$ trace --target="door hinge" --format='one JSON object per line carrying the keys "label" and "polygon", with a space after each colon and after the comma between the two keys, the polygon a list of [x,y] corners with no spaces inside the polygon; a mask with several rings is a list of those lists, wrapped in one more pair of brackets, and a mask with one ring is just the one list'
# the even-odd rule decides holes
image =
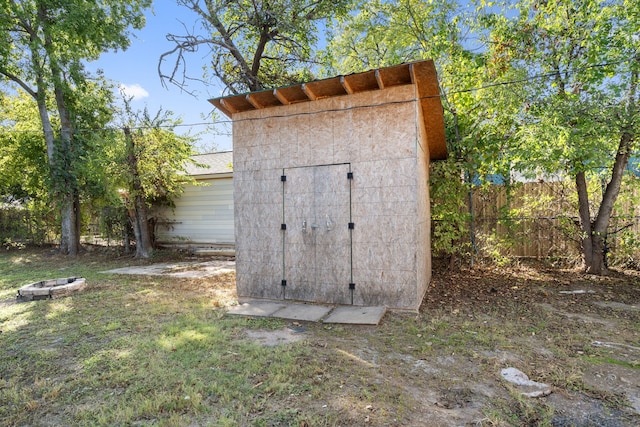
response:
{"label": "door hinge", "polygon": [[280,177],[281,181],[282,182],[286,182],[286,175],[283,175]]}
{"label": "door hinge", "polygon": [[352,180],[353,178],[353,172],[348,172],[347,175],[347,179]]}
{"label": "door hinge", "polygon": [[355,223],[351,222],[348,224],[348,228],[351,230],[355,229]]}
{"label": "door hinge", "polygon": [[286,224],[281,224],[281,230],[286,230]]}

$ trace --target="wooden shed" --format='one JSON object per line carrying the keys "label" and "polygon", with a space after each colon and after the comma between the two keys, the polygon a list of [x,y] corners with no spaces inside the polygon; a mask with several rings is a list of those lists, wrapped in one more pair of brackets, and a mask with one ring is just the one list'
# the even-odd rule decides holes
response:
{"label": "wooden shed", "polygon": [[435,68],[432,61],[422,61],[269,90],[213,99],[211,103],[233,120],[235,237],[236,247],[237,291],[240,299],[287,300],[417,310],[431,280],[429,161],[446,158],[443,114]]}
{"label": "wooden shed", "polygon": [[156,209],[153,214],[156,219],[156,240],[158,244],[168,246],[182,246],[196,248],[223,247],[233,247],[234,241],[232,151],[193,155],[194,164],[188,163],[186,173],[195,178],[197,185],[186,185],[180,197],[175,200],[175,206]]}

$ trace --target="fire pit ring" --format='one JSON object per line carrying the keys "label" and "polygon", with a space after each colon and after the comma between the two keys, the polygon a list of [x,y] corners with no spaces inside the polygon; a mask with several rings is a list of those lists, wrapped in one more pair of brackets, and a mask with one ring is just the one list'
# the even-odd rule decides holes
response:
{"label": "fire pit ring", "polygon": [[23,286],[18,290],[17,299],[24,301],[28,301],[46,299],[53,299],[60,298],[81,290],[86,287],[86,282],[84,278],[80,277],[70,277],[68,278],[64,278],[54,279],[36,282]]}

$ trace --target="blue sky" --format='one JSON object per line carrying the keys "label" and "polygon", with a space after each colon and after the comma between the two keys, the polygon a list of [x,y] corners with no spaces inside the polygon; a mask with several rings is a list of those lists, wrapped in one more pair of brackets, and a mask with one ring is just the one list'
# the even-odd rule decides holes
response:
{"label": "blue sky", "polygon": [[[193,126],[182,126],[176,129],[180,133],[190,132],[194,134],[201,132],[207,132],[199,137],[201,147],[208,147],[215,143],[220,151],[232,149],[230,136],[218,135],[201,123],[211,123],[212,106],[207,100],[221,95],[221,89],[219,85],[207,87],[203,84],[191,83],[189,90],[195,93],[195,97],[173,85],[163,86],[158,75],[158,62],[161,54],[173,48],[172,44],[166,40],[166,33],[186,34],[184,27],[191,29],[197,23],[193,13],[185,7],[180,7],[172,0],[155,1],[152,10],[146,13],[147,22],[143,29],[135,32],[130,46],[126,51],[110,52],[103,54],[100,59],[89,64],[87,68],[92,72],[100,69],[104,70],[105,77],[123,86],[127,94],[134,96],[133,109],[142,109],[147,107],[152,115],[160,109],[173,111],[175,117],[180,117],[185,125],[198,124]],[[206,53],[205,50],[187,56],[187,63],[189,74],[194,77],[201,77],[201,68],[206,62]],[[219,130],[228,133],[230,128]]]}

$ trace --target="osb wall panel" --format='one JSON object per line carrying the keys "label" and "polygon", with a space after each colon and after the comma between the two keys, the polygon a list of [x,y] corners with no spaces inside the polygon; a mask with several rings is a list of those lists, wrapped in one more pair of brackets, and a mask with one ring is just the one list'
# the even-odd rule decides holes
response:
{"label": "osb wall panel", "polygon": [[[420,116],[418,121],[419,125],[418,129],[419,135],[417,149],[417,169],[418,173],[417,178],[417,205],[418,217],[417,221],[418,233],[418,240],[424,244],[417,246],[416,261],[418,266],[417,271],[418,275],[417,280],[417,299],[421,302],[427,290],[427,288],[431,280],[432,267],[431,248],[431,222],[429,186],[429,166],[430,160],[429,148],[426,141],[428,140],[426,136],[428,131],[425,127],[425,120]],[[423,110],[420,109],[419,114],[421,115]]]}
{"label": "osb wall panel", "polygon": [[[283,262],[303,262],[293,251],[304,249],[289,237],[295,234],[279,230],[283,219],[283,187],[279,177],[288,169],[348,163],[354,176],[351,186],[351,213],[355,228],[353,232],[353,280],[356,286],[352,302],[357,305],[384,305],[391,308],[417,309],[430,278],[428,191],[428,157],[424,147],[419,146],[419,109],[416,103],[414,86],[408,85],[390,89],[235,114],[233,118],[237,285],[239,297],[278,299],[285,297],[300,300],[343,304],[349,293],[321,290],[332,288],[322,271],[334,271],[328,256],[316,257],[316,277],[305,287],[289,287],[290,295],[282,295]],[[301,218],[289,213],[286,227],[300,227]],[[350,277],[346,275],[340,289],[348,289]],[[289,179],[284,186],[294,184]]]}

